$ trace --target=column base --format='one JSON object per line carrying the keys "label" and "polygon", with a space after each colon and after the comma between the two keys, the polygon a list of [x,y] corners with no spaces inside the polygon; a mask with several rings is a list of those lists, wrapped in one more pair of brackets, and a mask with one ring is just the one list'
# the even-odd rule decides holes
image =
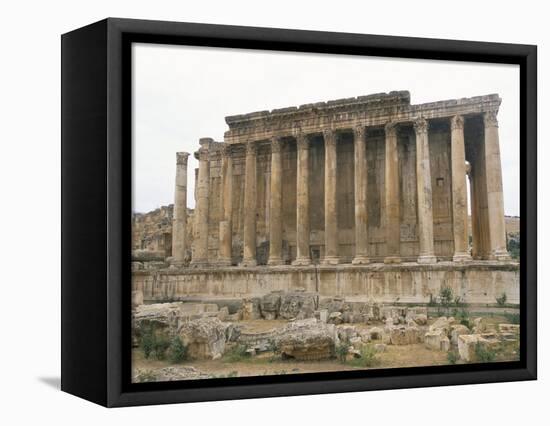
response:
{"label": "column base", "polygon": [[301,257],[303,258],[296,258],[292,263],[293,266],[306,266],[311,265],[311,259],[310,259],[306,257]]}
{"label": "column base", "polygon": [[185,267],[186,265],[184,261],[179,261],[172,259],[168,262],[170,263],[169,269],[180,269]]}
{"label": "column base", "polygon": [[227,267],[232,265],[231,259],[227,258],[219,258],[216,265],[222,267]]}
{"label": "column base", "polygon": [[420,255],[417,260],[417,263],[422,264],[432,264],[437,262],[437,258],[433,255]]}
{"label": "column base", "polygon": [[503,261],[507,261],[511,259],[511,258],[510,254],[506,251],[497,251],[499,252],[495,252],[488,257],[492,260]]}
{"label": "column base", "polygon": [[455,253],[453,256],[453,262],[467,262],[472,260],[472,258],[470,254],[463,252],[465,253]]}
{"label": "column base", "polygon": [[337,256],[326,256],[322,259],[321,263],[324,265],[336,265],[340,263],[340,258]]}
{"label": "column base", "polygon": [[208,259],[198,259],[196,260],[192,260],[190,263],[190,267],[195,268],[200,268],[207,267],[211,266],[210,261],[209,263]]}
{"label": "column base", "polygon": [[269,258],[267,264],[269,266],[280,266],[285,264],[284,260],[281,258]]}
{"label": "column base", "polygon": [[352,264],[357,265],[368,264],[370,263],[370,259],[365,255],[356,255],[352,261]]}
{"label": "column base", "polygon": [[257,266],[257,261],[254,259],[243,259],[243,261],[238,265],[241,267],[253,267]]}
{"label": "column base", "polygon": [[402,261],[400,256],[388,256],[386,257],[385,257],[383,262],[386,264],[390,264],[401,263],[401,261]]}

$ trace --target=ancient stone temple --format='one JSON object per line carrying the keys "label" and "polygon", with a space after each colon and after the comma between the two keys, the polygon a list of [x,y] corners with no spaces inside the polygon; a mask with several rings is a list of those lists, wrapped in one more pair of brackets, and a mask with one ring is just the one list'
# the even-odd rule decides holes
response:
{"label": "ancient stone temple", "polygon": [[[497,114],[501,100],[497,94],[411,105],[409,92],[399,91],[226,117],[228,127],[222,143],[204,137],[195,155],[199,161],[195,194],[196,204],[193,223],[188,222],[185,203],[187,188],[187,153],[178,153],[173,225],[171,268],[154,273],[155,285],[166,282],[166,286],[158,288],[160,298],[172,299],[197,294],[228,295],[248,295],[280,289],[304,288],[326,295],[341,295],[374,299],[424,301],[443,284],[452,286],[466,299],[477,303],[492,298],[500,291],[506,291],[510,300],[519,298],[519,267],[507,254]],[[143,287],[151,283],[151,272],[134,273],[134,283]],[[191,225],[193,230],[192,243],[185,240]],[[185,262],[185,252],[191,248],[191,262]],[[471,242],[468,228],[468,215],[472,221]]]}

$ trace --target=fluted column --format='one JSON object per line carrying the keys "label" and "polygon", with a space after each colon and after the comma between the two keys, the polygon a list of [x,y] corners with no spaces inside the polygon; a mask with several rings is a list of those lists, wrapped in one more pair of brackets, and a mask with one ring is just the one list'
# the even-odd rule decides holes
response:
{"label": "fluted column", "polygon": [[179,266],[184,265],[187,241],[187,166],[189,153],[185,152],[176,153],[177,160],[175,185],[174,208],[173,219],[172,242],[172,262],[174,266]]}
{"label": "fluted column", "polygon": [[500,154],[497,113],[495,111],[491,111],[484,114],[485,138],[485,160],[489,225],[490,253],[490,259],[505,260],[511,259],[507,250],[503,194],[501,161]]}
{"label": "fluted column", "polygon": [[383,263],[401,263],[400,252],[400,223],[399,178],[399,167],[397,143],[397,129],[395,123],[391,122],[386,124],[385,129],[385,190],[386,230],[386,256]]}
{"label": "fluted column", "polygon": [[301,134],[297,134],[297,191],[296,210],[297,228],[296,232],[297,244],[297,256],[292,265],[309,265],[311,262],[309,246],[310,231],[309,216],[309,141],[307,135]]}
{"label": "fluted column", "polygon": [[479,220],[477,210],[477,203],[475,194],[474,181],[471,164],[467,160],[466,165],[466,171],[470,186],[470,200],[471,222],[472,246],[472,258],[480,258],[479,237]]}
{"label": "fluted column", "polygon": [[243,241],[244,243],[243,258],[241,266],[256,266],[256,203],[256,177],[256,147],[255,142],[247,142],[246,147],[245,174],[244,203],[244,232]]}
{"label": "fluted column", "polygon": [[468,232],[467,197],[465,155],[464,132],[464,117],[457,115],[451,119],[451,163],[452,185],[452,202],[453,222],[454,250],[453,261],[465,261],[472,260],[468,250]]}
{"label": "fluted column", "polygon": [[416,135],[416,166],[417,188],[417,210],[418,224],[419,250],[418,263],[435,263],[433,229],[432,194],[430,158],[428,132],[428,123],[425,119],[421,118],[414,123],[414,127]]}
{"label": "fluted column", "polygon": [[208,239],[209,195],[210,170],[209,159],[209,151],[207,147],[203,146],[198,151],[199,166],[197,188],[197,198],[195,216],[195,221],[197,228],[195,235],[195,240],[194,249],[192,257],[191,265],[197,267],[208,265]]}
{"label": "fluted column", "polygon": [[324,197],[325,217],[325,254],[323,260],[324,264],[339,264],[338,247],[337,205],[337,165],[336,134],[331,129],[325,129],[323,133],[325,149],[325,168],[324,175],[325,193]]}
{"label": "fluted column", "polygon": [[231,145],[225,144],[221,151],[221,198],[220,202],[221,210],[221,217],[219,225],[219,257],[218,261],[221,266],[230,266],[232,258],[232,202],[233,180],[233,165]]}
{"label": "fluted column", "polygon": [[367,177],[367,171],[366,140],[365,142],[366,131],[365,127],[361,125],[354,128],[354,187],[355,209],[355,256],[351,263],[356,264],[364,264],[369,263],[368,254],[367,191],[368,186]]}
{"label": "fluted column", "polygon": [[282,146],[282,141],[278,136],[271,139],[271,166],[270,189],[270,208],[269,212],[270,216],[269,223],[269,254],[268,265],[283,265],[282,252],[282,156],[281,152]]}

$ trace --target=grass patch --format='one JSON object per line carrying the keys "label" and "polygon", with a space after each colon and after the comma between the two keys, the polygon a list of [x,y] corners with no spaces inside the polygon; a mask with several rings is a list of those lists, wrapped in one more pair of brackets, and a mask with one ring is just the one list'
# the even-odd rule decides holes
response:
{"label": "grass patch", "polygon": [[249,361],[252,357],[246,352],[247,348],[245,345],[236,345],[232,347],[227,351],[223,354],[222,360],[229,363],[244,362]]}
{"label": "grass patch", "polygon": [[354,358],[346,363],[352,366],[360,368],[371,367],[378,365],[380,361],[377,356],[376,352],[373,345],[364,345],[361,349],[361,358]]}
{"label": "grass patch", "polygon": [[494,362],[496,357],[496,352],[492,349],[478,342],[475,347],[475,353],[477,362],[485,363]]}

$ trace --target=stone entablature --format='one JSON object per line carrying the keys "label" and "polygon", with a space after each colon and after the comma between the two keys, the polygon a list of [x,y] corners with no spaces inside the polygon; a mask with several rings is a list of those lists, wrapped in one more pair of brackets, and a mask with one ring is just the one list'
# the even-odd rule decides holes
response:
{"label": "stone entablature", "polygon": [[[473,255],[477,259],[507,260],[497,114],[501,99],[496,95],[411,105],[409,92],[381,94],[227,117],[229,127],[224,144],[204,137],[195,156],[199,161],[195,194],[196,202],[192,264],[196,267],[240,265],[247,268],[267,264],[274,267],[285,265],[306,266],[318,259],[325,265],[344,263],[365,264],[370,262],[399,263],[403,261],[432,264],[440,260],[471,261],[468,239],[467,178],[471,182]],[[185,189],[180,180],[175,192],[181,201]],[[186,173],[186,164],[178,160],[178,173]],[[174,220],[180,228],[186,219],[175,214]]]}
{"label": "stone entablature", "polygon": [[414,105],[410,105],[410,95],[408,91],[385,93],[303,105],[296,107],[285,108],[226,117],[226,122],[230,128],[224,135],[225,143],[236,144],[251,140],[269,140],[274,135],[289,135],[294,136],[300,132],[307,134],[318,134],[325,128],[336,130],[350,130],[359,125],[374,127],[384,125],[389,122],[413,122],[419,117],[430,119],[446,118],[458,115],[464,116],[498,111],[501,101],[500,97],[496,94],[449,100]]}

